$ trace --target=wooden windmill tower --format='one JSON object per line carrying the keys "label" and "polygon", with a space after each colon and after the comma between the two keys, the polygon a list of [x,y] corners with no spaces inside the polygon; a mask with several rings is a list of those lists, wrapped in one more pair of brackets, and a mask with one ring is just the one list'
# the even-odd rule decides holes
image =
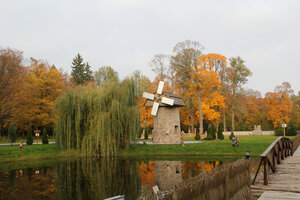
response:
{"label": "wooden windmill tower", "polygon": [[185,105],[182,99],[170,93],[163,91],[164,82],[160,81],[158,88],[156,93],[152,94],[145,92],[143,93],[143,97],[147,99],[145,106],[152,107],[151,113],[154,117],[154,125],[152,133],[153,143],[160,144],[177,144],[181,143],[182,136],[181,135],[179,107],[185,106]]}

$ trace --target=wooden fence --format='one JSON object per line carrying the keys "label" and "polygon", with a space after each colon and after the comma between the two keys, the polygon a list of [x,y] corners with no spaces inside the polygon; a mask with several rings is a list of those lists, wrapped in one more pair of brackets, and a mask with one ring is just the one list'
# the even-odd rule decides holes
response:
{"label": "wooden fence", "polygon": [[290,139],[283,137],[279,137],[267,148],[263,154],[261,154],[261,159],[257,170],[252,184],[254,184],[258,174],[260,170],[261,165],[263,164],[263,168],[264,168],[263,172],[264,180],[264,185],[267,185],[270,172],[271,170],[274,174],[276,171],[276,167],[279,163],[280,165],[281,160],[288,156],[292,156],[293,154],[293,143]]}
{"label": "wooden fence", "polygon": [[222,165],[215,168],[210,172],[206,172],[202,173],[197,176],[190,179],[186,180],[179,184],[173,187],[173,189],[163,196],[160,193],[158,196],[153,193],[145,198],[143,199],[150,200],[159,199],[168,200],[172,199],[183,200],[189,199],[190,200],[196,199],[199,200],[215,199],[213,200],[232,200],[249,199],[251,198],[250,179],[250,161],[241,159],[232,163]]}

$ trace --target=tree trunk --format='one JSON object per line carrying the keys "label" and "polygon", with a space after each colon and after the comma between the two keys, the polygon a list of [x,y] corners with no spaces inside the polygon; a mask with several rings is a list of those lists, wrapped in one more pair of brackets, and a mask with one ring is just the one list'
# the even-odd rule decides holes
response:
{"label": "tree trunk", "polygon": [[190,112],[191,126],[191,133],[194,133],[194,128],[193,115],[193,111],[191,108]]}
{"label": "tree trunk", "polygon": [[223,112],[223,130],[225,133],[226,129],[226,112],[224,107]]}
{"label": "tree trunk", "polygon": [[217,120],[216,125],[216,137],[218,140],[219,127],[219,120]]}
{"label": "tree trunk", "polygon": [[232,103],[232,131],[235,131],[234,116],[235,114],[235,109],[234,100]]}
{"label": "tree trunk", "polygon": [[198,91],[198,96],[199,106],[198,110],[199,108],[199,133],[202,134],[203,134],[203,118],[202,107],[202,103],[201,98],[200,91]]}

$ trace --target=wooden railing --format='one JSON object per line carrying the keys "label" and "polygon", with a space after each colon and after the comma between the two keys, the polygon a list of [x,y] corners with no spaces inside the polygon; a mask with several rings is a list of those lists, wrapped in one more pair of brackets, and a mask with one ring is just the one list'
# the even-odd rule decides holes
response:
{"label": "wooden railing", "polygon": [[252,184],[254,184],[257,176],[260,170],[261,164],[263,163],[264,168],[263,172],[264,180],[264,185],[268,185],[268,181],[270,172],[271,170],[274,174],[276,171],[276,165],[281,163],[281,160],[288,156],[292,156],[293,154],[293,143],[290,139],[283,137],[279,137],[267,148],[263,154],[260,155],[261,159],[257,170]]}

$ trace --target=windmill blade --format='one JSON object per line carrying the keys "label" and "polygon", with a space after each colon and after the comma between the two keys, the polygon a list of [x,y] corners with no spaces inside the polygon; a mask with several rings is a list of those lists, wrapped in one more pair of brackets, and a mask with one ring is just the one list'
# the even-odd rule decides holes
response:
{"label": "windmill blade", "polygon": [[163,97],[162,96],[162,101],[161,102],[165,104],[173,106],[174,104],[174,100],[169,98]]}
{"label": "windmill blade", "polygon": [[162,94],[163,89],[164,85],[164,82],[162,81],[160,81],[159,84],[157,91],[157,94]]}
{"label": "windmill blade", "polygon": [[148,92],[143,92],[143,96],[142,94],[143,98],[145,98],[150,100],[154,100],[154,94],[146,93]]}
{"label": "windmill blade", "polygon": [[159,105],[159,103],[155,102],[154,101],[153,106],[151,111],[151,115],[156,116],[158,111]]}

